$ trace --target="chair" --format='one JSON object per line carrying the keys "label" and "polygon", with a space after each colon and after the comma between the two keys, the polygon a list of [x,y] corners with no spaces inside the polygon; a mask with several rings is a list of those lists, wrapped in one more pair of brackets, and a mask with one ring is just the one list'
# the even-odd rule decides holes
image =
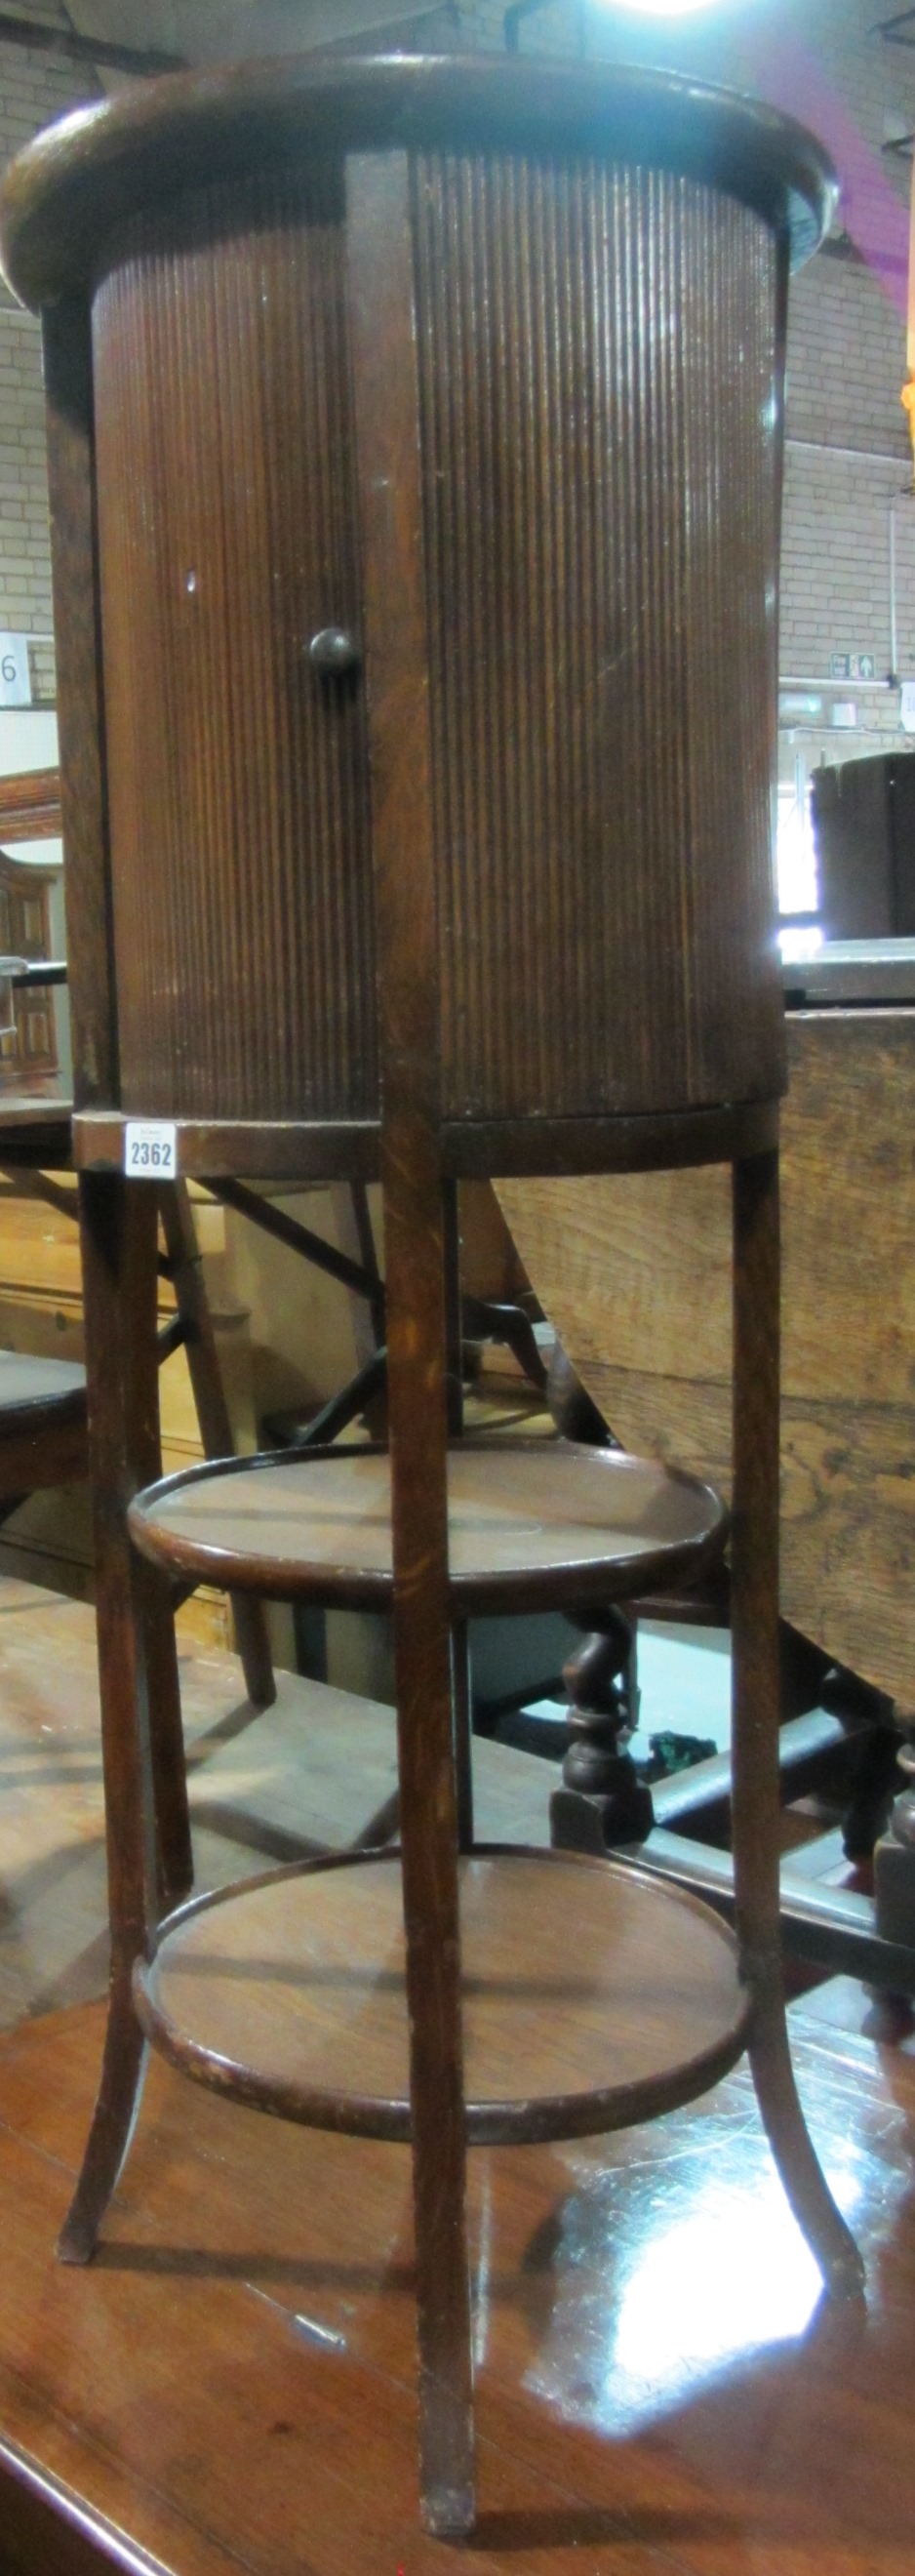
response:
{"label": "chair", "polygon": [[[43,1489],[85,1480],[89,1473],[86,1371],[81,1364],[27,1354],[0,1351],[0,1522],[6,1519],[28,1495]],[[159,1366],[179,1347],[186,1350],[201,1435],[207,1456],[223,1456],[231,1446],[231,1430],[187,1190],[179,1184],[163,1187],[159,1198],[166,1251],[156,1259],[157,1276],[168,1278],[175,1293],[175,1316],[157,1332],[156,1356]],[[166,1725],[167,1698],[155,1742],[162,1842],[159,1865],[162,1896],[176,1902],[193,1885],[193,1866],[180,1725]],[[258,1709],[271,1705],[276,1694],[263,1605],[247,1595],[232,1602],[237,1641],[249,1697]],[[18,1193],[37,1196],[75,1220],[77,1200],[45,1171],[24,1167],[21,1160],[13,1172]],[[42,1104],[32,1131],[35,1155],[50,1151],[47,1104]],[[170,1679],[174,1658],[167,1638],[172,1609],[162,1600],[162,1671]],[[29,1129],[19,1126],[12,1137],[21,1157]],[[154,1442],[158,1445],[158,1401]],[[5,1149],[0,1118],[0,1151]]]}
{"label": "chair", "polygon": [[[113,1980],[102,2089],[62,2252],[89,2256],[131,2130],[145,2036],[201,2082],[299,2122],[413,2142],[423,2517],[434,2533],[466,2534],[475,2513],[464,2169],[467,2145],[610,2129],[692,2098],[747,2049],[783,2181],[833,2291],[858,2294],[861,2263],[816,2162],[793,2088],[780,1975],[777,1898],[777,1104],[785,1073],[768,847],[775,546],[787,266],[818,239],[833,189],[818,148],[787,123],[696,87],[619,70],[417,58],[235,70],[129,94],[21,158],[5,185],[3,231],[9,277],[44,312],[92,1442],[100,1536],[99,1625],[112,1869]],[[698,1481],[572,1446],[545,1494],[541,1457],[506,1469],[447,1449],[446,1190],[461,1174],[643,1168],[715,1160],[734,1165],[735,1383],[734,1615],[738,1941],[693,1901],[599,1859],[460,1848],[451,1631],[480,1594],[605,1600],[704,1561],[723,1533],[719,1503]],[[321,1597],[329,1585],[394,1604],[402,1850],[273,1874],[157,1923],[146,1863],[150,1586],[218,1559],[239,1586]],[[154,1206],[130,1168],[137,1126],[186,1175],[383,1178],[391,1454],[239,1462],[150,1489],[146,1419],[154,1353]]]}

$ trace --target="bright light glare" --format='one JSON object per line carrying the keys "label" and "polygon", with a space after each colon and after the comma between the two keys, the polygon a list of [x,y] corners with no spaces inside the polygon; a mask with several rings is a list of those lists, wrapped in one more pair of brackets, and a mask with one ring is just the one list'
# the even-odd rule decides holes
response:
{"label": "bright light glare", "polygon": [[[525,2386],[564,2418],[624,2439],[682,2405],[731,2368],[748,2368],[758,2356],[803,2338],[821,2301],[822,2285],[817,2265],[788,2207],[780,2182],[754,2155],[751,2120],[735,2124],[741,2178],[722,2181],[716,2171],[700,2182],[694,2155],[663,2162],[663,2184],[645,2165],[629,2179],[642,2196],[640,2230],[627,2254],[625,2231],[627,2176],[583,2170],[581,2198],[567,2201],[554,2307]],[[829,2170],[829,2189],[847,2216],[860,2201],[863,2159],[853,2141],[836,2148]],[[673,2199],[680,2209],[667,2226],[658,2223]],[[615,2294],[608,2297],[607,2283],[616,2271]]]}
{"label": "bright light glare", "polygon": [[605,0],[605,5],[624,6],[639,14],[657,17],[678,17],[695,13],[711,4],[711,0]]}

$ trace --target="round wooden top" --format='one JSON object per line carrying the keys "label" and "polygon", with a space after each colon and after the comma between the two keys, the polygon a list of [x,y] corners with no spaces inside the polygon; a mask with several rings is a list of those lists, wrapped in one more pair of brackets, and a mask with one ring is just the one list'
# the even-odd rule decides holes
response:
{"label": "round wooden top", "polygon": [[[686,1575],[723,1544],[727,1515],[718,1494],[696,1479],[617,1452],[552,1440],[462,1441],[448,1454],[450,1583],[462,1610],[477,1612],[617,1597]],[[209,1581],[282,1597],[308,1596],[347,1604],[385,1606],[392,1593],[390,1461],[387,1452],[362,1447],[194,1468],[150,1488],[130,1508],[130,1530],[138,1547],[177,1578]]]}
{"label": "round wooden top", "polygon": [[73,113],[35,139],[14,161],[0,194],[0,245],[5,273],[17,294],[34,307],[93,283],[117,255],[117,234],[133,213],[159,204],[167,214],[178,193],[286,161],[312,147],[326,159],[351,149],[436,148],[588,154],[674,169],[752,205],[773,225],[788,225],[795,264],[816,249],[838,200],[835,175],[820,145],[797,124],[765,106],[684,78],[623,67],[499,59],[397,57],[323,62],[310,55],[180,74],[129,89],[113,101]]}
{"label": "round wooden top", "polygon": [[[707,1908],[636,1871],[575,1855],[485,1849],[460,1863],[465,2081],[468,2137],[476,2143],[581,2135],[631,2124],[701,2093],[733,2063],[744,2045],[750,2006],[739,1981],[734,1937]],[[399,1856],[395,1854],[277,1873],[189,1908],[167,1930],[154,1963],[135,1972],[138,2009],[147,2033],[181,2068],[218,2088],[307,2124],[398,2138],[409,2137],[408,2026]]]}
{"label": "round wooden top", "polygon": [[0,1351],[0,1426],[4,1421],[18,1430],[26,1427],[24,1417],[34,1412],[44,1413],[50,1407],[58,1417],[64,1409],[76,1419],[85,1411],[86,1393],[85,1371],[79,1364]]}

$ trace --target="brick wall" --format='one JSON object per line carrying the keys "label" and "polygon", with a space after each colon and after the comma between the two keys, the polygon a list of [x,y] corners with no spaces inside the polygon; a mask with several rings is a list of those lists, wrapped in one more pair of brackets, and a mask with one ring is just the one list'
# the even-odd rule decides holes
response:
{"label": "brick wall", "polygon": [[[45,448],[39,325],[14,304],[6,289],[0,285],[0,628],[49,639],[52,619]],[[99,91],[92,75],[47,53],[0,43],[0,166],[40,128]],[[54,656],[50,640],[38,640],[29,648],[35,702],[54,703]],[[52,22],[65,14],[49,0],[16,0],[16,13]]]}
{"label": "brick wall", "polygon": [[[899,672],[915,675],[915,499],[909,499],[911,455],[899,394],[905,373],[905,328],[898,306],[862,258],[820,255],[793,283],[789,337],[785,505],[781,591],[781,667],[784,674],[829,682],[832,655],[847,652],[873,653],[882,688],[841,691],[856,706],[857,727],[837,732],[828,720],[833,692],[825,687],[822,722],[782,727],[781,770],[792,778],[799,749],[808,769],[822,758],[839,759],[900,741],[898,693],[884,686],[890,667],[890,504],[895,500]],[[915,54],[881,42],[870,0],[765,0],[737,0],[701,19],[660,27],[602,11],[598,1],[556,0],[519,26],[520,51],[563,52],[651,61],[793,104],[792,71],[802,28],[801,73],[811,72],[799,109],[829,140],[848,123],[864,148],[854,168],[856,211],[878,224],[883,190],[907,203],[910,166],[883,153],[887,130],[915,117]],[[462,10],[462,24],[480,45],[501,48],[504,10],[499,0],[480,0]],[[854,458],[820,451],[854,449]]]}

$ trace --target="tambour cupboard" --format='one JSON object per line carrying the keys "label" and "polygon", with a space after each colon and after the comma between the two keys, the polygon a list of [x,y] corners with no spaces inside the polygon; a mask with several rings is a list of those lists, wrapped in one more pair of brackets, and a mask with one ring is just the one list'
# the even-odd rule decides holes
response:
{"label": "tambour cupboard", "polygon": [[[788,2058],[778,1956],[776,1820],[778,1113],[784,1058],[769,837],[785,307],[789,264],[815,247],[833,200],[819,148],[784,119],[687,83],[590,66],[403,59],[248,66],[149,86],[40,137],[6,178],[2,219],[7,275],[44,318],[93,1439],[113,1925],[111,2012],[99,2106],[62,2250],[88,2256],[130,2131],[144,2031],[198,2079],[296,2120],[413,2139],[423,2506],[432,2530],[466,2532],[474,2517],[465,2145],[609,2127],[686,2098],[747,2047],[784,2181],[832,2288],[857,2288],[861,2268],[803,2129]],[[515,1469],[446,1445],[445,1217],[458,1175],[639,1169],[714,1161],[734,1164],[737,1942],[691,1903],[597,1862],[466,1849],[456,1803],[450,1643],[468,1601],[523,1598],[536,1556],[556,1598],[588,1602],[698,1562],[722,1540],[721,1507],[695,1480],[559,1448]],[[164,1576],[219,1564],[252,1588],[391,1599],[396,1628],[402,1853],[285,1874],[158,1922],[144,1788],[159,1719],[143,1670]],[[157,1120],[184,1173],[383,1177],[392,1453],[221,1470],[142,1494],[123,1518],[149,1457],[152,1196],[124,1176],[125,1133]]]}

